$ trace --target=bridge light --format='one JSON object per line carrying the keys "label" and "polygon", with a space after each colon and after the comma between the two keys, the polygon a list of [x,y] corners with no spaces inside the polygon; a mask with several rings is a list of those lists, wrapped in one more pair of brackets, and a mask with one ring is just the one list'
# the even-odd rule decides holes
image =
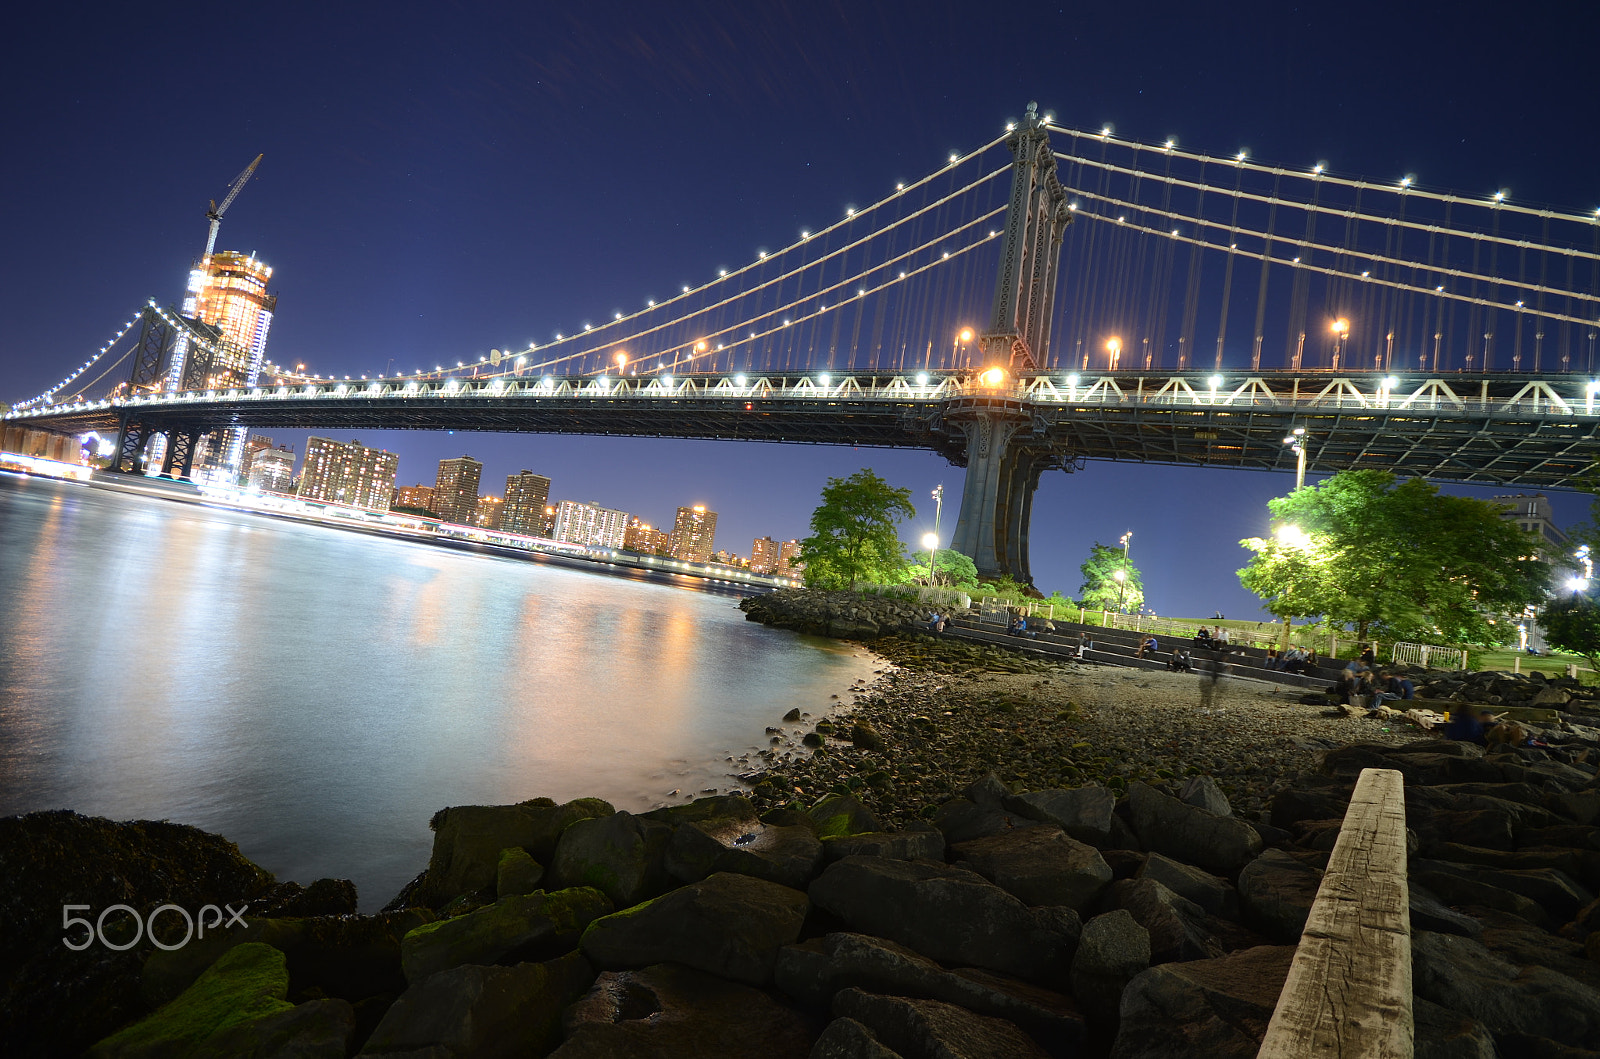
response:
{"label": "bridge light", "polygon": [[802,229],[800,234],[802,239],[808,239],[811,233],[807,229]]}
{"label": "bridge light", "polygon": [[1244,149],[1241,149],[1236,156],[1236,162],[1242,163],[1247,157],[1248,152]]}
{"label": "bridge light", "polygon": [[1077,373],[1067,375],[1067,382],[1069,387],[1076,388],[1080,381],[1080,377]]}
{"label": "bridge light", "polygon": [[1395,377],[1391,375],[1384,378],[1383,381],[1383,388],[1386,390],[1392,390],[1399,385],[1399,380]]}
{"label": "bridge light", "polygon": [[1174,149],[1176,143],[1175,139],[1170,138],[1165,142],[1164,149],[1170,151]]}
{"label": "bridge light", "polygon": [[1325,167],[1324,163],[1319,162],[1313,167],[1312,171],[1314,175],[1321,175],[1324,171]]}
{"label": "bridge light", "polygon": [[1404,189],[1410,187],[1414,180],[1414,176],[1408,175],[1401,179],[1399,186]]}
{"label": "bridge light", "polygon": [[1600,381],[1590,381],[1587,385],[1587,392],[1591,394],[1600,393]]}
{"label": "bridge light", "polygon": [[825,387],[830,384],[830,377],[826,372],[818,375],[818,380],[821,385]]}
{"label": "bridge light", "polygon": [[949,164],[954,164],[958,161],[959,155],[953,151],[949,156],[948,160]]}
{"label": "bridge light", "polygon": [[706,351],[708,347],[706,340],[699,340],[695,346],[696,351],[702,353]]}
{"label": "bridge light", "polygon": [[958,334],[959,340],[963,343],[970,343],[974,337],[974,331],[969,327],[964,327]]}
{"label": "bridge light", "polygon": [[729,271],[725,268],[719,268],[718,273],[719,277],[726,277]]}
{"label": "bridge light", "polygon": [[1209,379],[1210,387],[1214,390],[1220,387],[1224,381],[1222,376],[1218,375],[1212,375]]}
{"label": "bridge light", "polygon": [[1507,192],[1503,189],[1494,193],[1493,198],[1495,202],[1503,202],[1506,196]]}
{"label": "bridge light", "polygon": [[845,212],[847,217],[852,217],[856,214],[856,209],[852,206],[847,207]]}
{"label": "bridge light", "polygon": [[735,377],[735,385],[739,387],[744,387],[746,384],[746,375],[740,374]]}
{"label": "bridge light", "polygon": [[[896,191],[905,191],[905,184],[902,182],[896,184]],[[1597,213],[1600,213],[1598,210]]]}
{"label": "bridge light", "polygon": [[669,374],[661,376],[661,383],[667,388],[671,388],[673,385],[673,377]]}
{"label": "bridge light", "polygon": [[992,387],[999,387],[1005,380],[1005,374],[1004,370],[998,367],[991,367],[983,372],[980,376],[980,380],[984,385]]}
{"label": "bridge light", "polygon": [[[919,372],[916,376],[916,381],[918,385],[927,385],[929,377],[926,372]],[[1592,387],[1595,384],[1591,384]]]}
{"label": "bridge light", "polygon": [[1102,138],[1106,138],[1110,136],[1112,132],[1112,126],[1106,124],[1102,129],[1100,135]]}

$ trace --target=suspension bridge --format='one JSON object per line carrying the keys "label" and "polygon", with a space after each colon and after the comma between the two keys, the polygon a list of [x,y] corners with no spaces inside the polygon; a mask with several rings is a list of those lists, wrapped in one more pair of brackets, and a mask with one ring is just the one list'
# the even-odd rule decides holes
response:
{"label": "suspension bridge", "polygon": [[75,434],[116,435],[115,469],[136,474],[155,450],[164,474],[187,476],[198,439],[221,428],[482,430],[926,448],[967,469],[954,548],[973,557],[981,574],[1027,581],[1030,502],[1042,475],[1096,459],[1292,470],[1300,445],[1313,472],[1372,467],[1440,479],[1539,488],[1572,487],[1592,466],[1600,417],[1595,357],[1600,321],[1600,216],[1524,206],[1502,189],[1474,197],[1427,188],[1409,174],[1384,182],[1335,176],[1324,162],[1297,169],[1254,162],[1246,149],[1221,157],[1062,126],[1032,108],[994,140],[863,206],[708,278],[533,340],[399,373],[332,377],[265,362],[251,378],[220,386],[205,368],[220,352],[217,331],[151,300],[108,343],[50,390],[10,407],[5,424]]}

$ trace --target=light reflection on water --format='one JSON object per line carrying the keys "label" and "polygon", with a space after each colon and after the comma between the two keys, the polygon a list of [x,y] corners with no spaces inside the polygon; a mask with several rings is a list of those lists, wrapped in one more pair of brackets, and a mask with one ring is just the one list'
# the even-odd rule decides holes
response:
{"label": "light reflection on water", "polygon": [[165,818],[222,833],[280,877],[305,882],[327,875],[356,879],[364,911],[379,907],[425,864],[432,841],[426,820],[444,805],[597,795],[634,811],[728,781],[725,757],[766,745],[764,730],[793,705],[816,714],[872,665],[862,653],[745,622],[733,596],[449,550],[168,501],[4,476],[0,478],[0,815],[61,807],[116,819]]}

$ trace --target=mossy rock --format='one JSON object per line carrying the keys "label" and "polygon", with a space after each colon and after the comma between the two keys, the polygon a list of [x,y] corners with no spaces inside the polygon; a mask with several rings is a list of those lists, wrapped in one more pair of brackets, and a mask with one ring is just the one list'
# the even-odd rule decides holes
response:
{"label": "mossy rock", "polygon": [[290,980],[284,953],[262,943],[244,943],[229,949],[182,994],[144,1019],[97,1043],[87,1054],[93,1059],[130,1059],[134,1057],[185,1056],[199,1051],[207,1039],[242,1024],[292,1010],[294,1006],[286,1001]]}
{"label": "mossy rock", "polygon": [[810,732],[805,735],[802,740],[803,745],[815,749],[819,749],[824,746],[825,740],[823,736],[816,732]]}

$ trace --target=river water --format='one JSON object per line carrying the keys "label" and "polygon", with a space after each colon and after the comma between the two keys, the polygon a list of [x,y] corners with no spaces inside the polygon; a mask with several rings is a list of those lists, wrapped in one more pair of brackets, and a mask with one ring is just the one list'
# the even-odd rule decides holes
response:
{"label": "river water", "polygon": [[732,594],[524,561],[489,557],[199,505],[0,475],[0,815],[59,808],[118,819],[168,819],[222,834],[281,879],[352,878],[367,912],[380,906],[425,865],[431,848],[430,815],[444,806],[597,796],[636,811],[730,783],[728,758],[766,746],[765,730],[793,706],[818,714],[872,665],[861,651],[744,621]]}

